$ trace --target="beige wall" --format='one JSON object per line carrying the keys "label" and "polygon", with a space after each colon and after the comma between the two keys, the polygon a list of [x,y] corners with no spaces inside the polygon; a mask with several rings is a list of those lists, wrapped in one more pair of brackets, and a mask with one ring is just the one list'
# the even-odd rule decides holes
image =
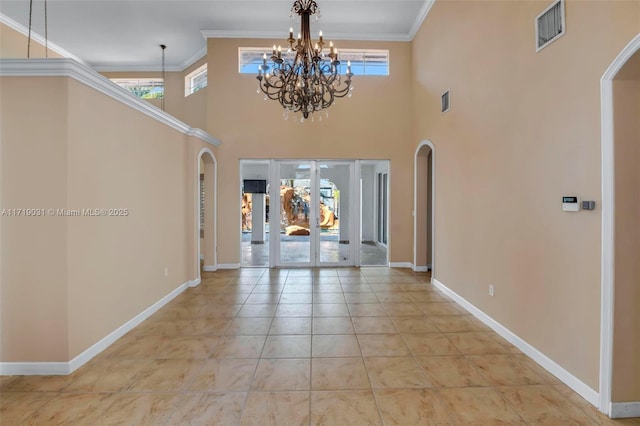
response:
{"label": "beige wall", "polygon": [[354,77],[355,90],[352,98],[338,99],[329,110],[330,117],[320,122],[293,123],[292,116],[285,122],[282,107],[275,101],[263,101],[264,96],[256,93],[258,83],[254,75],[239,74],[236,59],[222,62],[218,58],[236,58],[240,47],[257,47],[283,43],[283,40],[221,39],[210,39],[208,43],[209,81],[207,96],[207,130],[225,143],[219,148],[218,171],[220,179],[218,205],[218,215],[225,220],[219,223],[218,262],[223,263],[240,263],[239,158],[391,159],[390,261],[395,262],[412,262],[412,251],[413,155],[414,149],[411,145],[410,43],[366,42],[336,42],[338,48],[374,48],[390,50],[391,64],[390,77]]}
{"label": "beige wall", "polygon": [[[0,22],[0,58],[26,58],[27,54],[28,38],[11,28]],[[32,39],[31,43],[30,58],[44,58],[47,53],[44,46]],[[48,57],[53,58],[58,58],[62,56],[49,49],[48,53]]]}
{"label": "beige wall", "polygon": [[[67,306],[67,280],[69,275],[67,261],[67,219],[60,217],[4,216],[0,218],[2,231],[0,245],[1,328],[0,361],[68,361]],[[0,83],[0,149],[2,153],[0,169],[0,204],[2,209],[21,209],[64,208],[67,204],[66,182],[67,150],[66,142],[67,80],[59,78],[22,79],[16,78],[1,78]]]}
{"label": "beige wall", "polygon": [[2,217],[1,251],[2,313],[0,360],[4,362],[45,361],[69,361],[182,284],[197,277],[195,205],[198,185],[197,154],[204,144],[73,80],[65,78],[5,78],[0,79],[2,134],[2,208],[127,208],[130,213],[125,217]]}
{"label": "beige wall", "polygon": [[[202,89],[195,93],[185,97],[185,76],[206,62],[205,56],[181,72],[166,72],[165,93],[165,111],[193,127],[204,129],[206,126],[206,88]],[[155,71],[143,72],[138,71],[136,72],[102,72],[101,74],[108,78],[161,78],[163,73]],[[151,99],[148,101],[159,107],[162,105],[160,99]]]}
{"label": "beige wall", "polygon": [[[561,212],[561,196],[574,195],[601,202],[599,81],[607,66],[638,31],[639,2],[566,1],[567,34],[537,54],[534,41],[534,19],[548,4],[540,2],[437,1],[413,41],[414,142],[431,139],[436,149],[436,278],[559,364],[596,391],[599,371],[601,211],[570,213]],[[448,87],[451,91],[451,111],[440,114],[440,96]],[[489,284],[495,285],[495,298],[488,295]]]}
{"label": "beige wall", "polygon": [[622,68],[613,84],[614,107],[615,197],[615,284],[613,390],[612,400],[616,402],[640,401],[640,262],[640,165],[640,51]]}

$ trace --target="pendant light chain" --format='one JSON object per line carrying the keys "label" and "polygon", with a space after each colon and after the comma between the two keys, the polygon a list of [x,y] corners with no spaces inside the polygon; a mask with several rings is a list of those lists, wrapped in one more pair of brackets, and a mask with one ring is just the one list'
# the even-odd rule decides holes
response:
{"label": "pendant light chain", "polygon": [[165,57],[165,53],[166,45],[162,44],[160,46],[162,50],[162,73],[163,89],[163,93],[161,101],[161,108],[164,112],[165,109],[166,81]]}
{"label": "pendant light chain", "polygon": [[[32,35],[32,28],[33,6],[33,0],[30,0],[29,5],[28,43],[27,46],[27,58],[30,58],[30,50]],[[45,58],[48,58],[48,9],[47,0],[44,0],[44,20],[45,42]]]}
{"label": "pendant light chain", "polygon": [[29,9],[29,21],[28,36],[27,57],[28,58],[30,58],[30,50],[31,38],[32,22],[32,18],[33,0],[30,0]]}
{"label": "pendant light chain", "polygon": [[44,0],[44,15],[45,23],[44,21],[45,27],[45,58],[48,58],[48,26],[47,5],[47,0]]}

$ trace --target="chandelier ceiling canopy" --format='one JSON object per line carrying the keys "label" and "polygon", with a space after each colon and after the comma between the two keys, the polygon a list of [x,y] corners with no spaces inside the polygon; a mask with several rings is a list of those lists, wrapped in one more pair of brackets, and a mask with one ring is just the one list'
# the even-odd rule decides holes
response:
{"label": "chandelier ceiling canopy", "polygon": [[324,49],[324,40],[321,30],[317,42],[313,43],[310,32],[310,17],[319,13],[319,8],[315,0],[295,0],[290,15],[299,14],[301,27],[296,40],[290,27],[288,42],[290,51],[296,55],[293,59],[284,58],[281,46],[274,46],[269,65],[266,52],[263,57],[263,63],[258,69],[259,89],[266,94],[265,99],[278,100],[284,109],[284,118],[288,118],[289,112],[302,112],[301,122],[308,118],[310,114],[326,109],[332,105],[336,98],[340,98],[351,94],[353,87],[351,83],[352,74],[350,61],[344,75],[339,74],[339,60],[337,48],[331,42],[327,53]]}

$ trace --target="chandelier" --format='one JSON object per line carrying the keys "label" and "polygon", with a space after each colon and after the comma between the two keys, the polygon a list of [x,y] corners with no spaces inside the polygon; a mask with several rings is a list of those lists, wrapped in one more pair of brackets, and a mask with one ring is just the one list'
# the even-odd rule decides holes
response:
{"label": "chandelier", "polygon": [[299,14],[301,22],[301,30],[296,41],[293,37],[293,28],[290,28],[288,42],[290,52],[295,52],[295,57],[291,59],[283,58],[281,46],[274,46],[271,58],[272,66],[268,65],[266,52],[263,56],[263,64],[259,66],[257,78],[259,82],[259,87],[266,95],[265,99],[278,100],[284,109],[284,118],[288,118],[289,112],[302,112],[301,122],[308,118],[309,114],[323,110],[331,106],[336,98],[341,98],[350,94],[352,89],[351,80],[351,65],[349,60],[344,76],[339,74],[338,49],[330,42],[329,51],[325,56],[323,34],[319,32],[319,40],[314,44],[311,39],[310,30],[310,17],[320,11],[315,0],[295,0],[291,10],[291,15]]}

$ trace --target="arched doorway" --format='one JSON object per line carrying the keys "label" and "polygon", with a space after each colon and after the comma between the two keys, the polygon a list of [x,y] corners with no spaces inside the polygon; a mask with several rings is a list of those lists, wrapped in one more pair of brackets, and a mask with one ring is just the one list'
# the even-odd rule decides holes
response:
{"label": "arched doorway", "polygon": [[434,147],[431,141],[426,140],[420,143],[416,150],[414,161],[414,252],[413,267],[415,271],[431,271],[433,279],[434,277],[435,241],[434,228],[435,172],[435,156]]}
{"label": "arched doorway", "polygon": [[640,383],[636,380],[640,375],[640,318],[640,287],[637,280],[640,275],[640,267],[637,261],[640,256],[640,201],[638,194],[640,181],[640,33],[622,51],[607,70],[601,80],[603,208],[602,217],[602,283],[600,393],[600,410],[612,417],[627,417],[640,416]]}
{"label": "arched doorway", "polygon": [[217,244],[216,239],[217,235],[216,222],[216,182],[217,164],[215,156],[209,148],[203,148],[198,155],[197,189],[198,193],[196,210],[197,208],[196,239],[198,241],[197,260],[198,279],[201,275],[201,271],[208,272],[217,271],[217,255],[216,248]]}

